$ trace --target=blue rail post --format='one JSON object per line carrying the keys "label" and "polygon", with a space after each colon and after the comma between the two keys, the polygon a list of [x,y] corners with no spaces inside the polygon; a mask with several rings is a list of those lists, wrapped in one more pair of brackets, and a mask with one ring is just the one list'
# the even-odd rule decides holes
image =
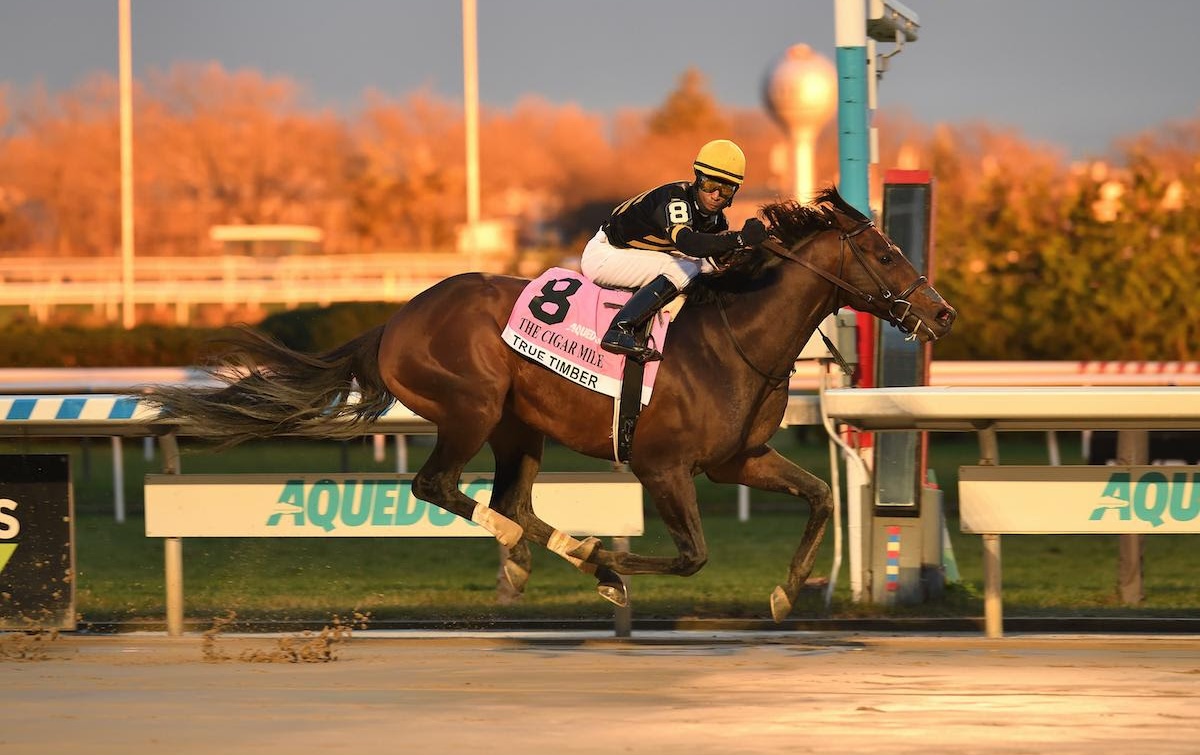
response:
{"label": "blue rail post", "polygon": [[866,8],[864,0],[835,0],[836,65],[838,78],[838,109],[839,191],[844,198],[867,216],[872,216],[869,201],[869,165],[870,161],[869,134],[866,29]]}

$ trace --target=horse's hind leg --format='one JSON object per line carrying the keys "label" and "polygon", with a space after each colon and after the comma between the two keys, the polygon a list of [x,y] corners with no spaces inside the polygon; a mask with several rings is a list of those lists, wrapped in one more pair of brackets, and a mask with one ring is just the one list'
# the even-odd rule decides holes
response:
{"label": "horse's hind leg", "polygon": [[[539,471],[544,444],[544,435],[511,415],[505,415],[489,439],[496,461],[492,505],[494,510],[515,520],[524,530],[525,538],[543,545],[585,573],[594,574],[598,580],[598,590],[603,597],[619,605],[628,605],[627,591],[621,579],[608,568],[589,563],[585,559],[599,546],[599,540],[590,537],[581,541],[567,533],[556,529],[537,516],[532,505],[532,487]],[[508,553],[501,571],[509,586],[518,593],[522,590],[532,568],[529,553],[524,541]]]}
{"label": "horse's hind leg", "polygon": [[514,597],[522,593],[532,571],[532,558],[527,539],[535,538],[526,519],[525,510],[531,508],[532,485],[540,468],[545,436],[506,414],[501,420],[488,440],[495,459],[495,471],[492,489],[491,508],[496,512],[516,521],[523,529],[524,539],[503,551],[503,559],[498,577],[500,593]]}
{"label": "horse's hind leg", "polygon": [[807,499],[810,505],[810,515],[801,540],[793,556],[785,584],[776,588],[769,597],[773,620],[780,622],[789,614],[814,566],[817,552],[833,509],[832,495],[828,484],[780,455],[773,449],[765,445],[744,452],[727,463],[707,470],[708,477],[718,483],[737,483],[761,490],[785,493]]}
{"label": "horse's hind leg", "polygon": [[412,484],[413,493],[416,497],[429,502],[482,526],[489,532],[505,547],[511,548],[519,542],[523,534],[521,526],[507,517],[491,508],[489,504],[477,502],[459,490],[460,478],[466,463],[483,446],[483,438],[475,439],[470,436],[453,430],[445,432],[439,427],[438,439],[430,456],[415,475]]}

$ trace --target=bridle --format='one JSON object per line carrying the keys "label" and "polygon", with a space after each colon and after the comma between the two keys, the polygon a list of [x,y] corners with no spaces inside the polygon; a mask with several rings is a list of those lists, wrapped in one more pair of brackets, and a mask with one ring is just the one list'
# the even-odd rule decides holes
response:
{"label": "bridle", "polygon": [[[842,231],[839,238],[839,268],[844,267],[845,251],[847,246],[879,290],[874,295],[863,291],[844,279],[819,267],[795,253],[828,230],[820,230],[801,239],[789,249],[771,236],[759,246],[778,256],[806,267],[831,283],[839,289],[871,305],[876,303],[877,298],[888,304],[886,320],[912,339],[916,338],[916,330],[922,327],[930,332],[931,340],[936,340],[937,336],[919,317],[911,313],[912,305],[909,299],[913,293],[928,285],[927,276],[920,275],[898,295],[893,295],[885,282],[867,261],[867,255],[854,239],[865,231],[876,228],[872,221],[866,219],[850,231]],[[787,375],[772,375],[754,364],[739,344],[727,317],[722,300],[718,298],[719,312],[736,350],[742,360],[758,374],[772,383],[778,384],[789,379],[795,371],[794,367]],[[911,315],[914,323],[911,327],[905,324]],[[833,348],[826,337],[826,343]]]}
{"label": "bridle", "polygon": [[[872,221],[866,219],[850,231],[843,231],[840,235],[840,257],[844,261],[847,246],[878,289],[878,294],[867,293],[840,277],[831,273],[796,255],[796,250],[804,247],[824,230],[800,240],[789,249],[770,236],[761,246],[774,254],[804,266],[852,296],[862,300],[868,305],[875,305],[878,298],[887,304],[886,320],[901,331],[915,338],[916,329],[923,327],[936,339],[936,334],[917,316],[912,314],[912,303],[908,300],[915,292],[928,285],[928,277],[921,275],[897,295],[893,294],[881,277],[867,261],[867,255],[854,239],[865,231],[876,228]],[[914,322],[910,327],[906,322],[911,316]]]}

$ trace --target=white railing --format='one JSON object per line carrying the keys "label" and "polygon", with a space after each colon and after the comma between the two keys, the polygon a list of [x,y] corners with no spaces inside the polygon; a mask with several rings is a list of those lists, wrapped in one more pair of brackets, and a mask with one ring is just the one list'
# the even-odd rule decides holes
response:
{"label": "white railing", "polygon": [[[324,304],[351,301],[406,301],[442,279],[473,269],[495,270],[496,262],[484,260],[481,266],[469,257],[452,253],[388,253],[376,254],[257,257],[230,255],[199,257],[142,257],[135,259],[130,296],[135,305],[175,309],[177,322],[187,323],[192,305],[281,305],[292,307],[307,303]],[[114,320],[125,296],[120,258],[0,258],[0,306],[26,306],[34,317],[43,322],[59,306],[92,306]]]}
{"label": "white railing", "polygon": [[[998,467],[998,431],[1109,429],[1133,434],[1154,430],[1200,430],[1200,386],[1145,386],[921,387],[864,389],[832,389],[822,393],[822,411],[834,420],[873,432],[925,430],[975,432],[980,439],[980,467]],[[985,629],[989,637],[1002,637],[1000,537],[1009,525],[974,524],[962,528],[982,535]],[[965,477],[960,476],[960,506],[968,501],[986,512],[988,506],[1015,505],[1017,499],[1031,500],[1030,489],[1040,492],[1044,509],[1049,510],[1067,498],[1060,483],[1098,467],[1079,467],[1051,476],[1045,469],[1017,468],[1006,479],[1030,484],[1008,499],[981,502],[963,494]],[[1164,481],[1176,475],[1181,497],[1184,478],[1194,480],[1194,468],[1159,466]],[[1103,531],[1138,535],[1148,530],[1141,522],[1131,520]],[[1092,489],[1091,506],[1108,502],[1102,484]],[[1078,532],[1086,530],[1050,527],[1039,532]],[[1196,532],[1196,526],[1171,530]],[[1043,510],[1034,514],[1046,519]],[[1160,502],[1165,508],[1167,492]]]}
{"label": "white railing", "polygon": [[[995,464],[998,457],[995,435],[999,431],[1107,429],[1138,431],[1161,429],[1200,430],[1200,386],[1160,385],[1153,386],[1087,387],[1078,385],[1065,387],[933,387],[866,389],[826,389],[819,395],[791,395],[783,424],[819,424],[824,417],[869,431],[914,430],[973,432],[980,436],[980,464]],[[186,427],[155,427],[156,413],[137,398],[97,395],[0,396],[0,435],[23,437],[40,435],[66,437],[112,436],[116,460],[121,436],[150,436],[170,429],[186,435]],[[999,533],[984,533],[985,620],[988,636],[1001,636]],[[432,425],[397,405],[366,432],[398,434],[433,432]],[[177,450],[171,453],[167,470],[178,473]],[[841,539],[836,518],[834,538]],[[167,432],[162,438],[174,438],[175,432]],[[175,376],[186,381],[188,374]]]}
{"label": "white railing", "polygon": [[[158,410],[133,396],[87,394],[83,395],[0,396],[0,436],[18,437],[41,436],[77,437],[112,436],[115,490],[124,487],[120,463],[122,437],[156,437],[163,450],[164,475],[146,476],[146,536],[163,537],[167,596],[167,634],[178,637],[184,631],[182,538],[204,536],[330,536],[319,527],[302,527],[289,519],[290,526],[270,529],[270,515],[279,510],[278,490],[298,479],[309,483],[332,480],[363,479],[395,485],[411,484],[412,474],[333,475],[181,475],[177,435],[188,435],[188,426],[157,422]],[[597,474],[554,473],[539,475],[533,494],[537,510],[566,532],[612,536],[614,549],[629,551],[629,537],[643,533],[641,484],[631,475],[612,472]],[[431,527],[422,522],[384,526],[350,527],[339,535],[407,537],[437,536],[481,536],[487,533],[453,517],[459,528]],[[433,433],[434,426],[397,403],[365,430],[374,433]],[[248,520],[243,505],[216,512],[204,499],[214,486],[225,489],[221,498],[256,507]],[[631,612],[628,605],[614,609],[614,630],[619,637],[630,634]],[[475,495],[491,491],[490,475],[478,474],[475,479],[487,479],[487,485],[476,485]],[[124,521],[123,498],[116,514],[118,523]],[[0,628],[15,628],[5,625],[0,611]]]}
{"label": "white railing", "polygon": [[[993,386],[1200,386],[1200,362],[1040,361],[933,361],[930,385],[965,387]],[[141,385],[167,383],[201,383],[210,380],[203,371],[193,367],[124,367],[116,368],[0,368],[0,393],[116,393]],[[825,366],[817,361],[799,360],[789,386],[792,392],[816,391],[825,379]]]}
{"label": "white railing", "polygon": [[[280,278],[341,277],[358,277],[441,278],[469,269],[471,261],[469,257],[453,253],[420,253],[414,252],[331,255],[296,255],[271,257],[238,255],[223,255],[167,257],[136,257],[134,261],[134,277],[137,282],[193,281],[232,278],[243,280],[272,280]],[[0,283],[25,283],[120,282],[122,275],[122,260],[118,257],[0,257]]]}
{"label": "white railing", "polygon": [[1077,361],[942,361],[934,360],[931,364],[930,385],[939,386],[1200,386],[1200,361],[1109,361],[1099,360]]}

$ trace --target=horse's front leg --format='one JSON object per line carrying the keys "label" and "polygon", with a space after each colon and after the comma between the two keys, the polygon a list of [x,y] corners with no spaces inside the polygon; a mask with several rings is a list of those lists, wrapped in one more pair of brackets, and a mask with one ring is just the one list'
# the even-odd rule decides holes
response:
{"label": "horse's front leg", "polygon": [[746,451],[723,464],[707,470],[707,476],[715,482],[742,484],[760,490],[785,493],[807,499],[810,505],[810,514],[802,539],[793,556],[785,584],[775,588],[770,597],[771,612],[774,620],[779,623],[790,613],[813,567],[833,506],[831,491],[828,484],[790,461],[768,446],[764,445]]}

